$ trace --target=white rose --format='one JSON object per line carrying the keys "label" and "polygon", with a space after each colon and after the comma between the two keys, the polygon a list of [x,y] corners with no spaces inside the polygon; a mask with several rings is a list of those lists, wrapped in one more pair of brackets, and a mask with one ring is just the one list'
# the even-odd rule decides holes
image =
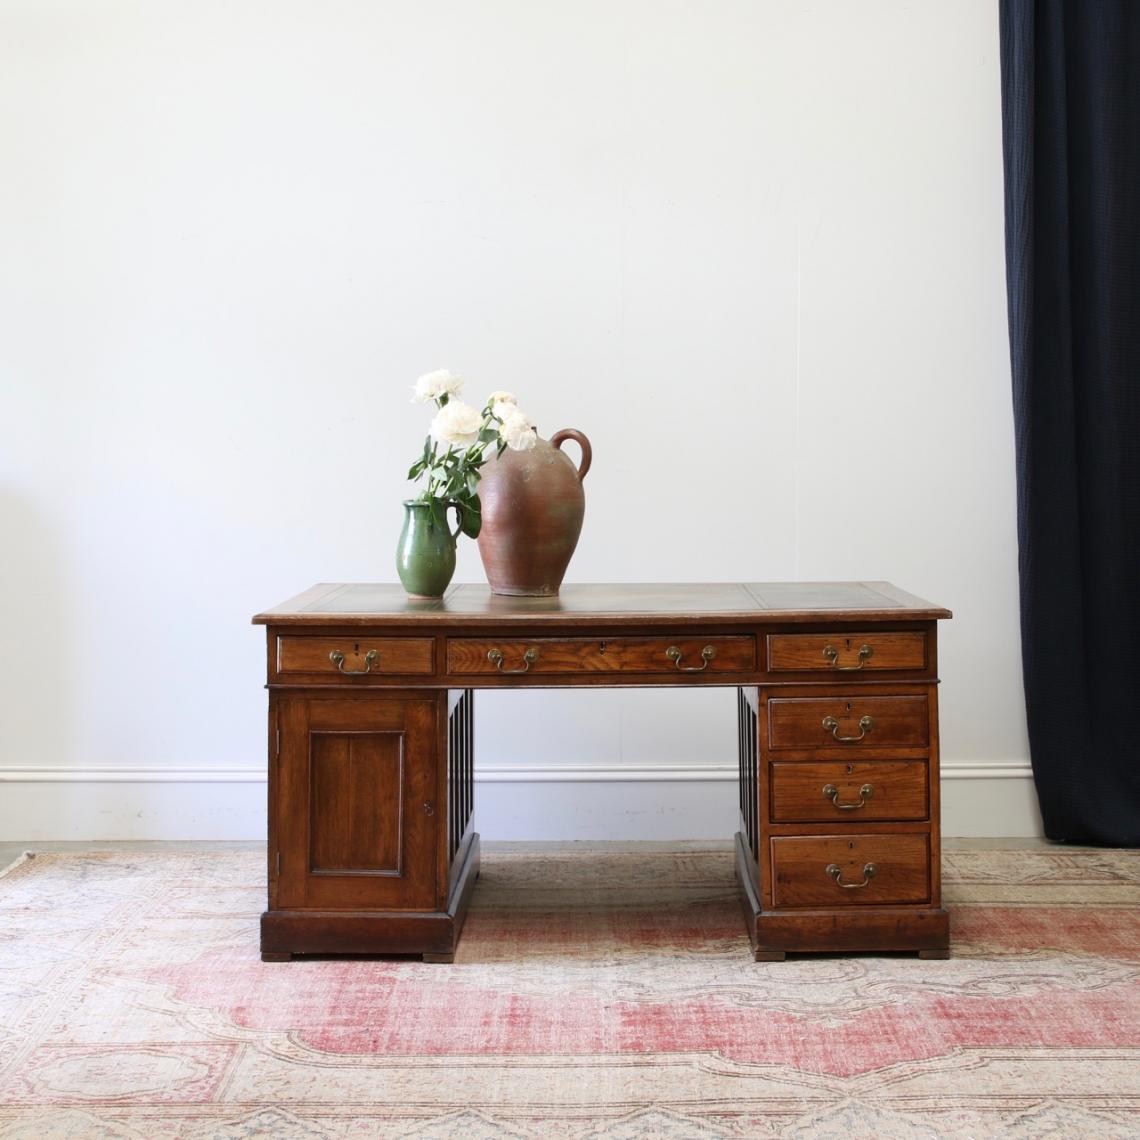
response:
{"label": "white rose", "polygon": [[487,402],[493,414],[501,420],[505,420],[512,410],[517,410],[517,397],[512,393],[504,391],[497,391],[490,394]]}
{"label": "white rose", "polygon": [[499,430],[500,437],[512,450],[523,451],[533,449],[537,441],[536,432],[527,415],[516,407],[507,413]]}
{"label": "white rose", "polygon": [[426,403],[435,400],[444,395],[453,396],[458,394],[463,386],[463,380],[446,369],[440,369],[421,376],[416,382],[413,402]]}
{"label": "white rose", "polygon": [[476,442],[482,425],[482,417],[480,413],[465,403],[458,401],[451,401],[439,411],[433,420],[430,429],[431,435],[445,444],[462,447],[466,447]]}

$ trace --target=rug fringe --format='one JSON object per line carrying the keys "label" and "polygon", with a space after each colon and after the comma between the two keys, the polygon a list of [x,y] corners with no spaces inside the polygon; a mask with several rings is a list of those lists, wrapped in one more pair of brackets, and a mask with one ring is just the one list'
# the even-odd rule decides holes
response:
{"label": "rug fringe", "polygon": [[12,862],[6,866],[0,867],[0,878],[4,877],[23,863],[32,859],[36,856],[30,851],[24,851]]}

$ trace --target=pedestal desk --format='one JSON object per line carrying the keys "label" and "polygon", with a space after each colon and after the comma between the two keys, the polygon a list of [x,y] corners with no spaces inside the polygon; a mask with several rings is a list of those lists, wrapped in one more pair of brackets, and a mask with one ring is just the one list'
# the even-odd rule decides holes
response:
{"label": "pedestal desk", "polygon": [[737,692],[740,817],[734,856],[747,930],[757,960],[781,959],[788,951],[908,950],[930,958],[948,954],[948,917],[941,907],[936,626],[951,613],[882,582],[567,586],[553,599],[493,595],[486,586],[458,585],[436,600],[410,600],[397,585],[322,584],[252,619],[267,631],[269,710],[269,833],[268,908],[261,920],[261,957],[270,962],[308,953],[416,953],[426,961],[452,961],[479,866],[479,838],[474,829],[473,706],[475,689],[732,686]]}

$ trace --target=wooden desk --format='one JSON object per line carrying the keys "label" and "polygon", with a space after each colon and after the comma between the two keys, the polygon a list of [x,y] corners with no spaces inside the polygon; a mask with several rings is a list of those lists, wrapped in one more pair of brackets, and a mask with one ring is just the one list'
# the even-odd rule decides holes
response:
{"label": "wooden desk", "polygon": [[738,691],[740,827],[736,837],[736,867],[749,937],[756,959],[781,959],[787,951],[910,950],[931,958],[948,954],[948,918],[941,907],[936,626],[951,613],[881,582],[854,583],[568,586],[555,598],[514,598],[491,594],[486,586],[456,585],[441,600],[410,600],[398,586],[322,584],[252,619],[267,631],[269,710],[269,904],[260,924],[263,960],[284,960],[303,953],[418,953],[427,961],[451,961],[478,871],[480,839],[474,829],[473,690],[548,687],[734,686]]}

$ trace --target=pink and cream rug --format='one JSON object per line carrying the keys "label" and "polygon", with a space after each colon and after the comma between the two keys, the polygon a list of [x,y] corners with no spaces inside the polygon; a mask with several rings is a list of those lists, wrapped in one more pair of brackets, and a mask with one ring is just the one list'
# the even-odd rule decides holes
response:
{"label": "pink and cream rug", "polygon": [[0,1136],[3,1140],[306,1137],[510,1138],[893,1137],[1135,1137],[1140,1135],[1140,852],[1056,849],[952,852],[943,860],[954,941],[946,962],[906,957],[807,957],[760,965],[750,960],[728,851],[489,853],[456,964],[447,967],[408,960],[314,960],[262,965],[256,948],[265,859],[257,853],[40,855],[22,860],[0,878]]}

